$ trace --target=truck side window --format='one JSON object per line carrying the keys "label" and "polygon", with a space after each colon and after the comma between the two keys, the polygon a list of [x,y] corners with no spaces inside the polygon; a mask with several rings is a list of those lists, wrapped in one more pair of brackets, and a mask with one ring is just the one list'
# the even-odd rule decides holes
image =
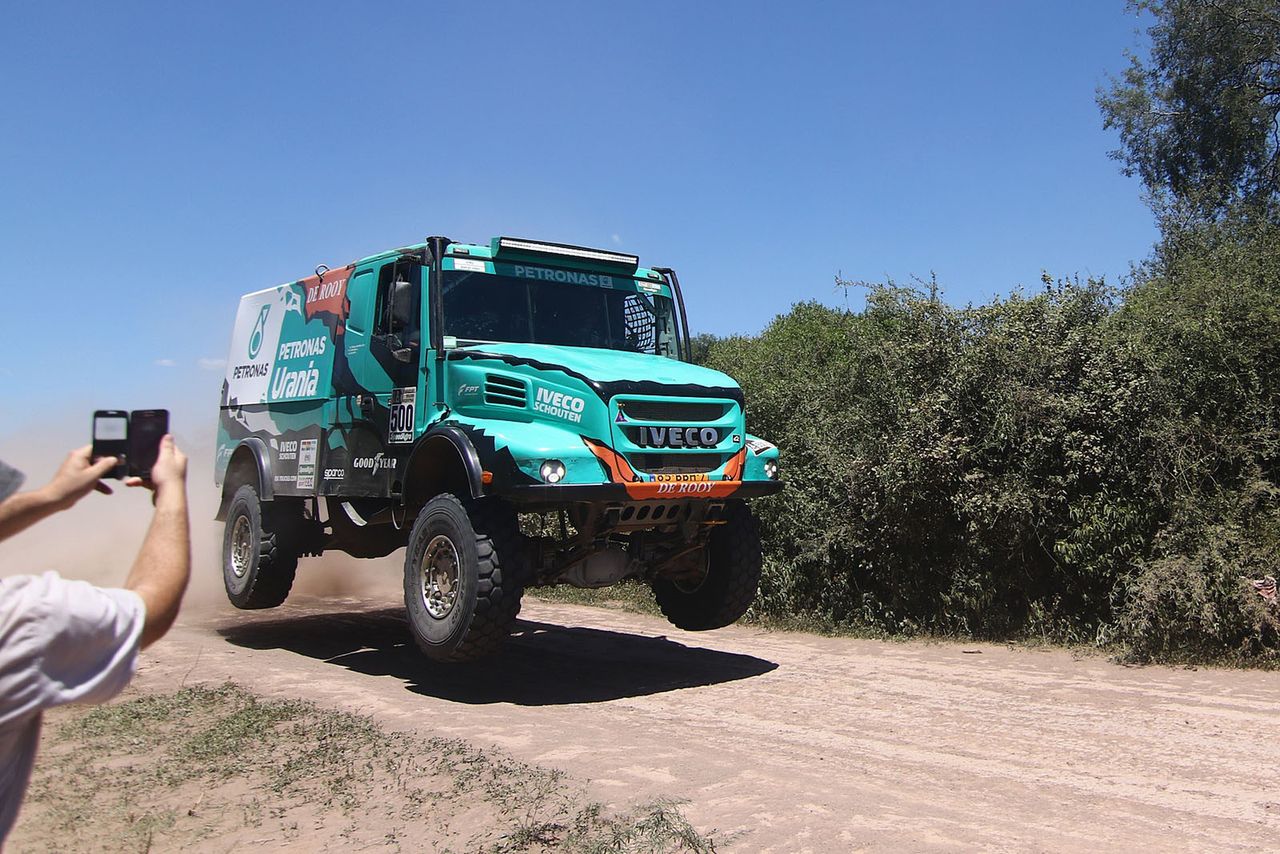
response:
{"label": "truck side window", "polygon": [[365,270],[358,273],[348,283],[347,293],[351,303],[351,309],[347,321],[347,327],[350,331],[362,335],[367,331],[370,321],[369,304],[375,295],[372,288],[373,280],[372,271]]}

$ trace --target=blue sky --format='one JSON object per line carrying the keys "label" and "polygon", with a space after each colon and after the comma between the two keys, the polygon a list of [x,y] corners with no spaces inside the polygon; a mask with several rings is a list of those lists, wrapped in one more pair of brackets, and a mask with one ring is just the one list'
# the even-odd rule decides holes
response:
{"label": "blue sky", "polygon": [[0,272],[10,320],[0,374],[9,396],[0,435],[92,407],[183,406],[212,423],[237,295],[436,233],[473,242],[504,234],[623,249],[681,272],[693,331],[755,332],[798,299],[844,304],[833,277],[878,280],[936,273],[952,303],[983,301],[1050,274],[1121,277],[1157,236],[1137,185],[1106,156],[1117,140],[1102,129],[1093,93],[1143,43],[1122,0],[1065,4],[1008,2],[794,3],[287,3],[147,4],[124,1],[108,4],[10,4],[5,11],[6,48],[0,55]]}

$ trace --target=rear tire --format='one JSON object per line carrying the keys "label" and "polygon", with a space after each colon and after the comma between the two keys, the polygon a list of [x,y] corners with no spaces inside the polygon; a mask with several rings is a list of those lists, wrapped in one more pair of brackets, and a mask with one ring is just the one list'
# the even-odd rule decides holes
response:
{"label": "rear tire", "polygon": [[516,514],[509,505],[495,499],[461,500],[448,493],[432,498],[420,511],[411,531],[405,560],[404,589],[409,626],[418,646],[427,657],[440,662],[457,662],[477,659],[497,652],[511,631],[520,608],[524,564],[523,543]]}
{"label": "rear tire", "polygon": [[296,574],[298,554],[290,538],[291,507],[277,506],[275,502],[262,503],[253,485],[243,485],[236,490],[228,509],[223,540],[223,576],[228,599],[239,609],[260,609],[276,607],[286,600]]}
{"label": "rear tire", "polygon": [[716,629],[732,624],[746,613],[756,596],[761,570],[761,545],[757,523],[748,506],[741,500],[726,504],[726,522],[713,530],[706,549],[707,572],[699,579],[684,582],[667,578],[656,578],[651,583],[657,604],[670,623],[683,630],[698,631]]}

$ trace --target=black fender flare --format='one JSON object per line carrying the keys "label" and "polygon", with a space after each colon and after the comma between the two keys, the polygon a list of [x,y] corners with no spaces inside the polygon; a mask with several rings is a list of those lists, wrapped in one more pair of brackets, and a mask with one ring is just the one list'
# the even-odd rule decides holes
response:
{"label": "black fender flare", "polygon": [[225,521],[226,514],[235,490],[228,491],[226,487],[232,480],[232,472],[239,466],[251,465],[256,472],[256,486],[260,500],[269,501],[274,499],[274,484],[270,450],[264,441],[257,437],[249,437],[240,441],[230,458],[224,479],[220,506],[215,517],[216,521]]}
{"label": "black fender flare", "polygon": [[412,473],[430,456],[436,454],[447,444],[456,453],[471,495],[462,497],[480,498],[484,495],[483,470],[475,447],[462,429],[453,425],[437,425],[424,433],[415,444],[407,460],[405,469],[406,477],[402,492],[406,504],[421,496],[415,494]]}

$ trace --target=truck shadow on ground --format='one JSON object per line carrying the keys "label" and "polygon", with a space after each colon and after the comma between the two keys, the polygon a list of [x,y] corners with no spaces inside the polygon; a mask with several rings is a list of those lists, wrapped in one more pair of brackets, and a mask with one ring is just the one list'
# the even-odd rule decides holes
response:
{"label": "truck shadow on ground", "polygon": [[232,644],[253,649],[281,649],[334,664],[362,674],[400,678],[410,691],[455,702],[474,704],[507,703],[532,706],[598,702],[734,681],[761,675],[776,669],[778,664],[748,655],[688,646],[668,639],[592,628],[568,627],[521,619],[501,654],[473,664],[443,665],[426,660],[413,642],[401,607],[357,612],[317,613],[261,621],[239,618],[235,624],[218,626],[217,632]]}

